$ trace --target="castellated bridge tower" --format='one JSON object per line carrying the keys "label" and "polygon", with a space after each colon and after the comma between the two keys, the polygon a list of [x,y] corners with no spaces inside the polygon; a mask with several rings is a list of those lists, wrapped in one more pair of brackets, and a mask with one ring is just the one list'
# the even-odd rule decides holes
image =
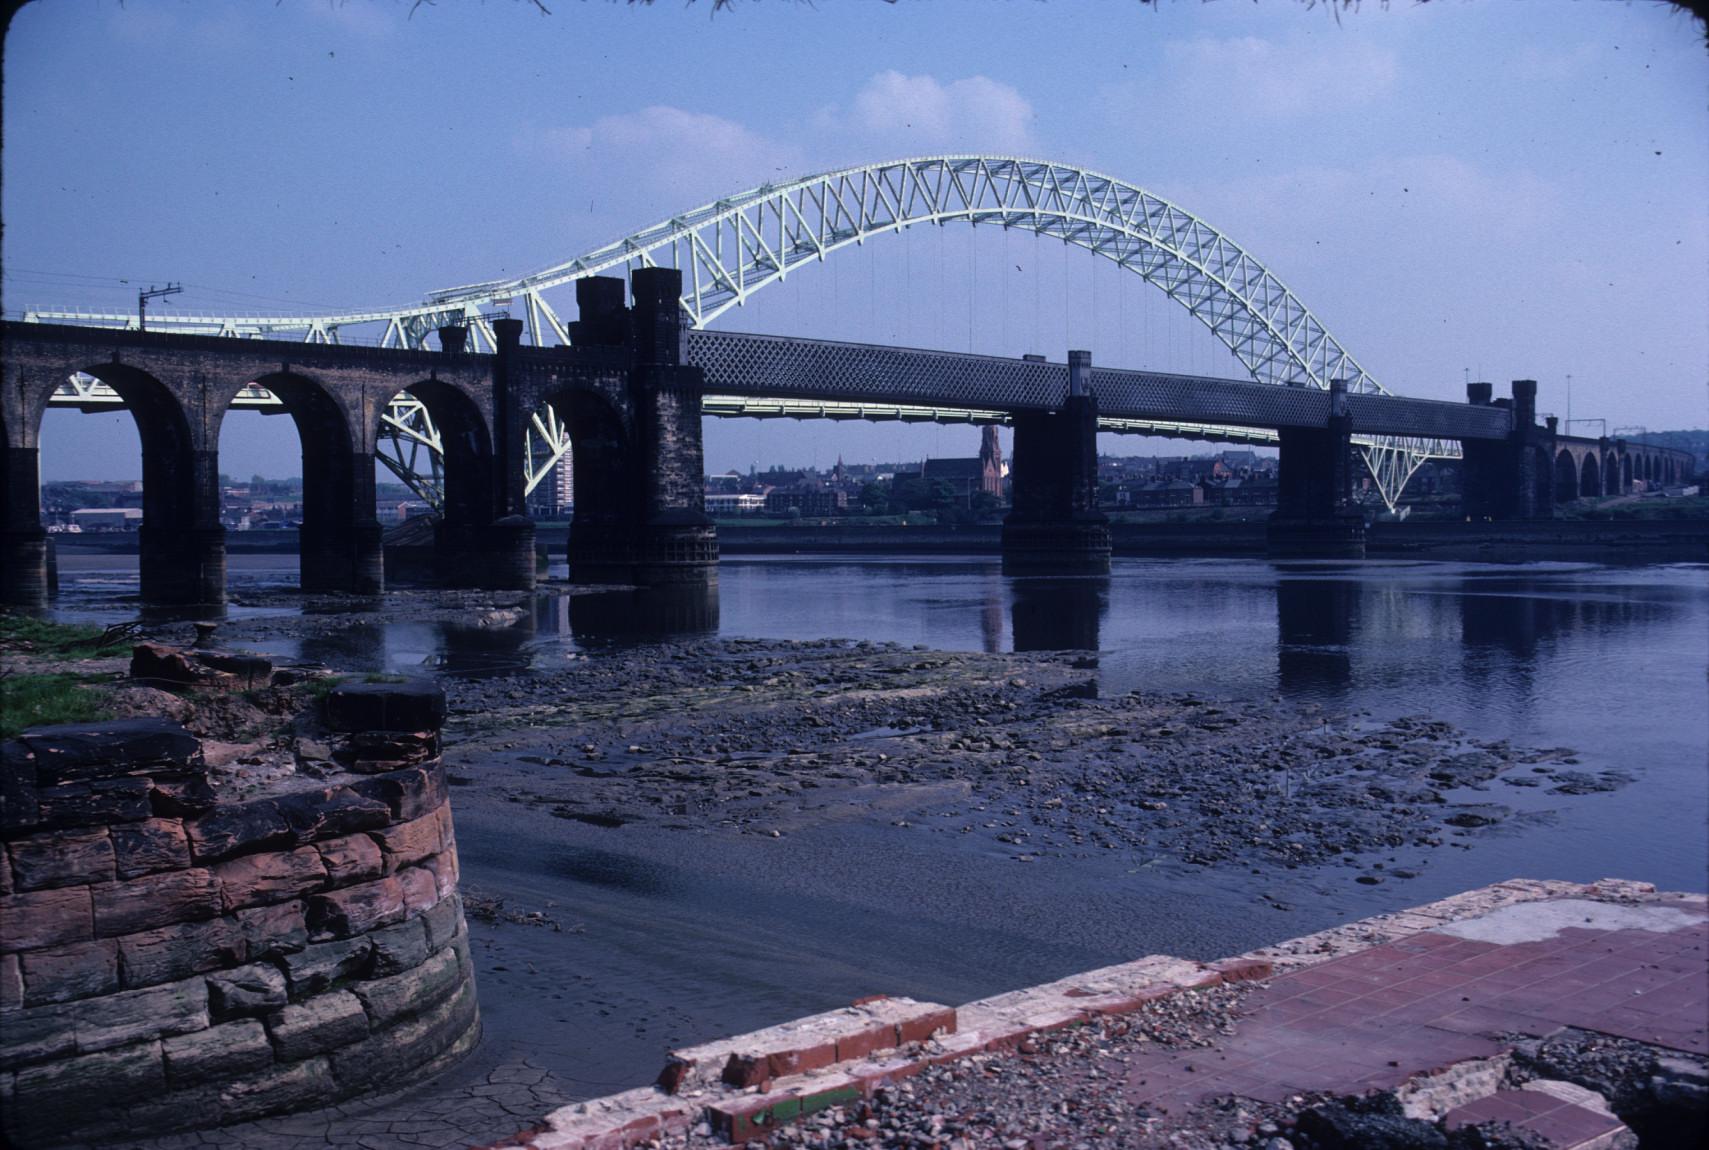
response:
{"label": "castellated bridge tower", "polygon": [[[573,349],[607,357],[621,372],[616,378],[590,379],[590,385],[557,400],[566,407],[573,446],[577,505],[567,545],[571,577],[578,581],[636,582],[645,585],[715,581],[718,552],[715,527],[703,511],[704,466],[701,421],[704,374],[684,361],[685,322],[680,304],[681,272],[672,268],[641,268],[633,273],[634,306],[623,306],[624,280],[595,276],[576,283],[581,318],[570,326]],[[551,367],[541,363],[536,389],[552,384]]]}

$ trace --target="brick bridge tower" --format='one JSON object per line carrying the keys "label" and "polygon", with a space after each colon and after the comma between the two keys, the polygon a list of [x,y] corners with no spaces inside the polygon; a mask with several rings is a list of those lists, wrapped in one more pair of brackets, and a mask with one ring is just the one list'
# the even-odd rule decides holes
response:
{"label": "brick bridge tower", "polygon": [[633,274],[634,306],[623,307],[623,280],[597,276],[577,282],[580,319],[570,327],[576,349],[599,347],[626,351],[626,378],[618,394],[609,397],[615,420],[604,434],[571,418],[577,503],[567,546],[571,577],[579,582],[606,581],[658,584],[714,581],[718,556],[715,527],[704,511],[704,469],[701,420],[704,373],[685,363],[685,324],[680,302],[681,272],[666,268],[638,268]]}

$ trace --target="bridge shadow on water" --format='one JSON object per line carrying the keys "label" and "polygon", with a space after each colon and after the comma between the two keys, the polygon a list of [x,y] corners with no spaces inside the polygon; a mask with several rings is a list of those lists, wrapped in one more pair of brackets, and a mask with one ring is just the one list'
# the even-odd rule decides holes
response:
{"label": "bridge shadow on water", "polygon": [[1343,688],[1353,681],[1352,638],[1358,625],[1362,588],[1358,581],[1340,578],[1292,578],[1284,576],[1275,583],[1277,635],[1277,683],[1283,694],[1295,694],[1323,688]]}

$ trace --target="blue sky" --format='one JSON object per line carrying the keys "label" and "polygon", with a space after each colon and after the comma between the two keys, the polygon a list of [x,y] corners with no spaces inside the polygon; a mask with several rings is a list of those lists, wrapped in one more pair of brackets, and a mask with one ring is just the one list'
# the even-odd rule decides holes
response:
{"label": "blue sky", "polygon": [[[1709,70],[1699,25],[1666,5],[1522,3],[1365,4],[1340,16],[1294,3],[902,2],[741,3],[733,10],[557,0],[550,18],[511,0],[412,7],[407,1],[36,0],[17,14],[4,45],[4,305],[134,310],[138,282],[183,281],[177,308],[226,313],[391,305],[439,288],[550,265],[706,200],[785,176],[904,155],[980,150],[1078,163],[1143,185],[1208,220],[1279,274],[1379,381],[1403,394],[1460,399],[1465,369],[1497,381],[1538,377],[1543,408],[1564,415],[1570,373],[1573,416],[1654,428],[1709,425]],[[1239,365],[1157,289],[1057,243],[966,228],[911,232],[844,252],[724,317],[718,326],[1016,354],[1090,346],[1097,362],[1234,375]],[[974,429],[708,421],[708,468],[972,454]],[[54,414],[44,437],[44,476],[140,474],[127,417]],[[224,471],[296,474],[298,453],[289,421],[234,416],[222,445]],[[1131,440],[1105,443],[1119,450],[1198,450]]]}

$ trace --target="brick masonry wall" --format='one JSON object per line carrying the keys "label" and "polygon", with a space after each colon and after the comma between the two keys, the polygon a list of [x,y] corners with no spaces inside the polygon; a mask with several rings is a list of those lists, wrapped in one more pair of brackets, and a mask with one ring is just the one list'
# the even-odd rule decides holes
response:
{"label": "brick masonry wall", "polygon": [[188,1129],[320,1106],[361,1093],[393,1090],[437,1071],[475,1045],[479,1024],[437,728],[445,709],[436,687],[367,684],[336,689],[327,704],[347,770],[325,778],[290,780],[241,797],[221,795],[210,783],[197,739],[173,724],[155,719],[36,729],[0,748],[0,1106],[6,1140],[21,1146]]}

